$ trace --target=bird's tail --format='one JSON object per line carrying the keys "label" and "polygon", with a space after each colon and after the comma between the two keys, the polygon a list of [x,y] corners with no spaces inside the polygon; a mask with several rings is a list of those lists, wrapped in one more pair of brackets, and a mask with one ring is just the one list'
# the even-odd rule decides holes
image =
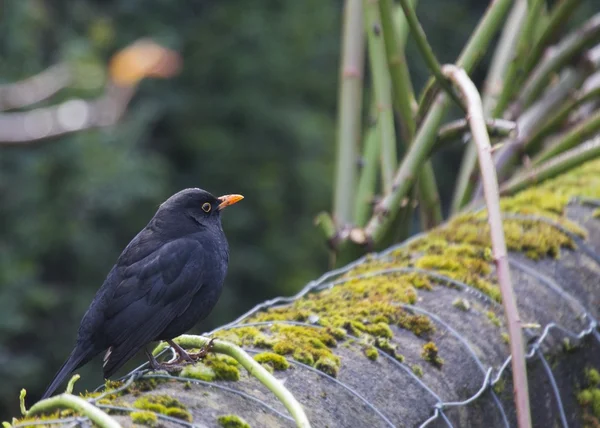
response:
{"label": "bird's tail", "polygon": [[72,352],[67,360],[63,364],[55,376],[53,380],[43,395],[42,399],[48,398],[72,372],[86,363],[99,353],[97,352],[92,352],[84,350],[77,346]]}

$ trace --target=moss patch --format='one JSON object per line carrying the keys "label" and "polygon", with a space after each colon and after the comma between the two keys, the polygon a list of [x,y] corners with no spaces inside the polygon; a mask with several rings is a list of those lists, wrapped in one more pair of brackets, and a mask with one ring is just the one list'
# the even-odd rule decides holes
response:
{"label": "moss patch", "polygon": [[582,418],[585,427],[596,427],[600,426],[600,374],[596,369],[588,368],[585,372],[585,388],[580,391],[577,396],[578,401],[583,410]]}
{"label": "moss patch", "polygon": [[158,422],[158,419],[155,413],[148,411],[137,411],[130,414],[132,422],[136,424],[149,426],[152,427],[156,426]]}
{"label": "moss patch", "polygon": [[501,321],[493,311],[487,311],[486,314],[487,318],[489,319],[491,323],[497,327],[501,327],[502,323]]}
{"label": "moss patch", "polygon": [[411,366],[411,368],[414,374],[420,378],[423,376],[423,371],[422,367],[416,364],[415,364]]}
{"label": "moss patch", "polygon": [[133,403],[133,407],[137,409],[144,410],[169,416],[184,420],[191,422],[192,420],[192,416],[181,402],[167,395],[147,395],[138,399]]}
{"label": "moss patch", "polygon": [[224,428],[251,428],[249,424],[242,418],[236,415],[225,415],[217,417],[217,421],[220,426]]}
{"label": "moss patch", "polygon": [[290,365],[286,358],[278,354],[271,352],[264,352],[254,356],[254,359],[258,362],[269,366],[276,370],[280,371],[288,369]]}
{"label": "moss patch", "polygon": [[[276,325],[256,328],[247,327],[218,332],[217,336],[241,345],[262,348],[280,355],[285,355],[334,375],[338,372],[341,362],[335,352],[336,346],[349,334],[390,354],[402,356],[389,348],[388,344],[393,341],[394,328],[402,328],[429,341],[435,325],[427,316],[413,314],[403,309],[401,304],[416,304],[418,292],[440,286],[454,287],[451,282],[437,279],[430,274],[413,270],[421,269],[459,281],[479,290],[493,300],[501,302],[501,294],[497,285],[488,224],[485,211],[461,214],[406,246],[397,249],[382,259],[370,257],[341,277],[342,284],[307,296],[287,306],[273,308],[249,318],[247,322],[289,321],[310,322],[326,328]],[[513,197],[502,199],[501,208],[507,214],[519,215],[526,218],[508,218],[503,222],[508,250],[523,253],[533,259],[548,257],[559,257],[561,249],[575,247],[573,240],[555,227],[537,219],[543,217],[557,223],[574,234],[585,237],[584,231],[564,217],[565,208],[572,197],[600,198],[600,161],[592,161],[564,175],[522,192]],[[422,353],[426,360],[439,367],[442,361],[433,347],[429,346]],[[363,347],[365,358],[374,358],[374,352]],[[462,300],[454,305],[461,310],[469,310]],[[497,325],[501,319],[489,316],[490,321]],[[398,273],[399,269],[414,269]],[[389,342],[375,342],[382,338]]]}
{"label": "moss patch", "polygon": [[439,368],[443,365],[444,361],[438,354],[439,352],[437,346],[433,342],[429,342],[424,344],[422,348],[421,357],[426,361]]}

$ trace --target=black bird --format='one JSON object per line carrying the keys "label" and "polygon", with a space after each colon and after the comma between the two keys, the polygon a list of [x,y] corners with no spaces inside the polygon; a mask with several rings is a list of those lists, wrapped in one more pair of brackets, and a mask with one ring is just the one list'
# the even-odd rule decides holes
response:
{"label": "black bird", "polygon": [[[97,355],[105,351],[103,371],[107,379],[140,350],[152,341],[167,340],[178,352],[180,361],[193,359],[170,340],[187,331],[210,313],[220,296],[228,265],[229,253],[228,244],[221,225],[220,211],[244,198],[240,195],[228,195],[215,197],[206,191],[195,188],[180,191],[164,202],[145,228],[129,243],[118,259],[91,303],[81,322],[75,347],[44,394],[43,398],[49,397],[71,372],[84,365]],[[152,365],[157,363],[146,351]]]}

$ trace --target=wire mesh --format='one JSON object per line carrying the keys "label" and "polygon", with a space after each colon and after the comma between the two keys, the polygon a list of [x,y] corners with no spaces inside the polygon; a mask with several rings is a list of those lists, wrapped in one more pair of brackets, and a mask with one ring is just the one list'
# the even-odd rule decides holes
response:
{"label": "wire mesh", "polygon": [[[212,335],[218,331],[255,326],[271,326],[277,324],[295,325],[314,328],[325,328],[319,324],[283,320],[256,322],[243,322],[256,314],[274,307],[289,305],[310,293],[321,291],[353,280],[402,273],[419,273],[475,297],[487,305],[502,308],[498,303],[470,285],[431,270],[405,267],[385,269],[351,277],[340,277],[366,261],[365,256],[341,268],[327,272],[317,279],[309,282],[295,296],[274,298],[257,305],[231,322],[205,334]],[[380,349],[376,348],[379,355],[400,369],[436,401],[430,417],[421,423],[420,428],[427,427],[440,418],[447,427],[454,427],[444,410],[470,405],[489,391],[505,427],[510,426],[505,409],[492,387],[498,383],[509,368],[511,357],[507,357],[498,369],[485,366],[471,347],[467,338],[438,315],[414,305],[400,305],[405,309],[427,315],[457,339],[476,364],[483,377],[481,385],[475,393],[461,401],[443,401],[411,368]],[[584,330],[576,332],[554,323],[547,324],[538,338],[531,330],[524,331],[530,338],[526,356],[527,361],[538,357],[547,375],[562,426],[568,427],[567,419],[555,378],[540,348],[553,330],[577,342],[590,335],[600,344],[600,334],[597,330],[598,322],[584,304],[550,278],[514,259],[510,259],[511,267],[533,277],[560,297],[578,308],[582,319],[588,320]],[[226,391],[240,396],[253,402],[282,419],[293,421],[289,416],[272,407],[262,399],[238,390],[210,382],[156,373],[149,373],[146,362],[119,379],[126,381],[119,389],[109,391],[89,401],[101,408],[130,412],[137,409],[97,404],[98,400],[109,394],[113,394],[128,389],[135,380],[150,378],[165,378],[193,383]],[[600,256],[580,238],[552,219],[504,213],[503,218],[527,221],[540,221],[553,227],[571,238],[582,252],[600,266]],[[343,388],[362,402],[388,426],[395,426],[377,406],[347,384],[312,367],[296,361],[290,361],[294,364],[328,379]],[[426,234],[419,234],[378,254],[370,255],[369,259],[385,260],[395,251],[408,246]],[[55,424],[83,424],[87,419],[79,417],[56,420]],[[158,414],[158,418],[187,427],[195,426],[185,421]],[[15,427],[35,426],[55,421],[31,422],[18,423]],[[359,339],[349,333],[348,338]],[[159,356],[169,351],[168,347]],[[96,389],[102,390],[103,385]]]}

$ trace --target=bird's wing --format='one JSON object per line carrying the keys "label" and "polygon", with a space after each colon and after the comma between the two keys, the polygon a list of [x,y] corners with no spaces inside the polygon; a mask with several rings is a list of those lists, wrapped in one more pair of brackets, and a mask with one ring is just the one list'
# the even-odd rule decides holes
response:
{"label": "bird's wing", "polygon": [[105,336],[114,348],[129,350],[133,353],[156,338],[170,322],[187,309],[194,296],[202,286],[205,260],[202,245],[196,240],[184,238],[169,242],[143,259],[121,269],[121,282],[116,286],[105,311]]}

